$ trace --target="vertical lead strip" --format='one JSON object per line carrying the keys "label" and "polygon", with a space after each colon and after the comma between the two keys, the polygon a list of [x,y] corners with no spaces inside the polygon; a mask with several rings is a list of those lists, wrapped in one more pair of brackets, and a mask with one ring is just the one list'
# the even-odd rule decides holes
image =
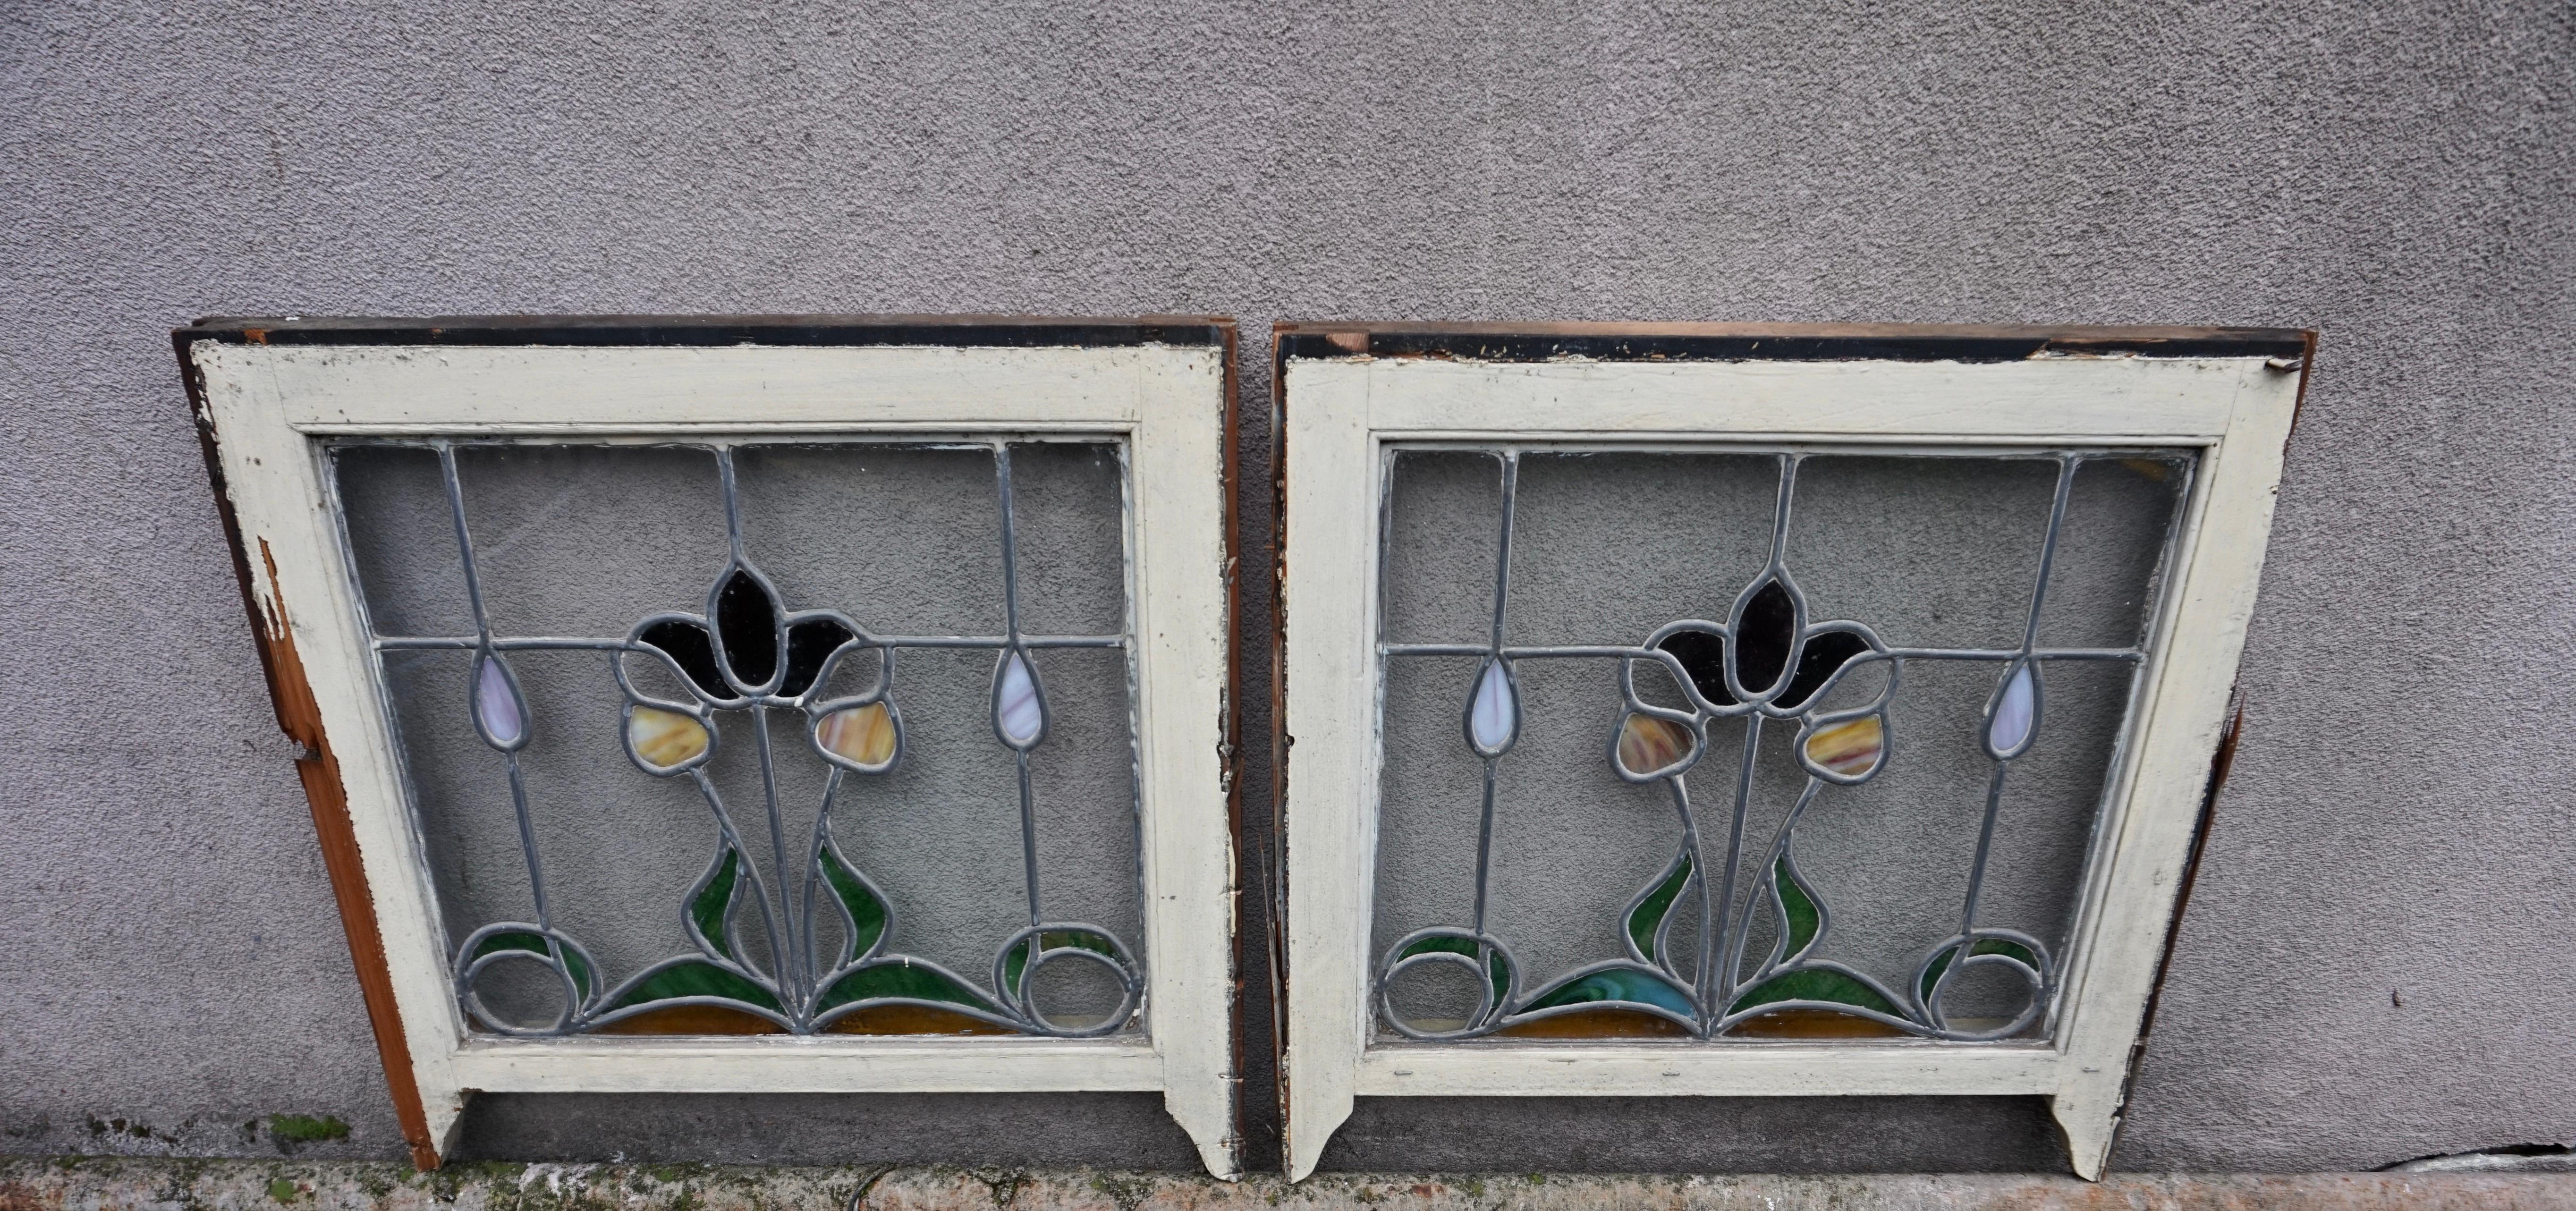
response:
{"label": "vertical lead strip", "polygon": [[[1488,662],[1479,669],[1470,708],[1472,715],[1486,679],[1501,662],[1509,589],[1519,453],[1509,449],[1501,455],[1499,525],[1494,601],[1489,638]],[[1492,946],[1486,941],[1492,840],[1495,818],[1499,752],[1484,756],[1473,923],[1479,949],[1478,962],[1479,977],[1490,984]],[[1515,693],[1511,705],[1514,716],[1512,732],[1517,733],[1519,704]],[[1505,693],[1511,694],[1512,682],[1508,669],[1503,670]],[[1497,1005],[1497,1014],[1510,1007]]]}
{"label": "vertical lead strip", "polygon": [[[1938,1006],[1946,986],[1973,953],[1975,920],[2011,758],[1996,758],[1976,848],[1963,899],[1959,948],[1935,980],[1933,989],[1924,996],[1923,1011],[1937,1023],[1944,1021]],[[2039,686],[2032,656],[2044,601],[2079,459],[2064,453],[2057,458],[2058,470],[2049,519],[2025,621],[2024,636],[2016,662],[2007,665],[2006,677],[2032,677],[2033,712],[2028,726],[2035,732],[2040,720]],[[1994,721],[1989,717],[1984,724],[1991,731]],[[2023,741],[2024,750],[2035,738]]]}
{"label": "vertical lead strip", "polygon": [[[1010,448],[1008,442],[995,442],[994,449],[1006,617],[1006,647],[1001,658],[1006,663],[1020,661],[1034,692],[1036,674],[1024,651],[1017,602],[1015,505]],[[1043,921],[1030,763],[1027,749],[1012,745],[1015,757],[1023,848],[1024,877],[1029,924],[1034,927]],[[1033,966],[1044,939],[1033,935],[1029,944],[1029,964]]]}
{"label": "vertical lead strip", "polygon": [[[567,1008],[564,1020],[567,1027],[577,1020],[583,1008],[580,991],[552,927],[550,903],[518,752],[515,746],[502,752],[540,936],[545,940],[550,963],[566,987]],[[479,581],[479,572],[463,503],[461,482],[452,442],[433,442],[438,457],[478,643],[476,658],[469,674],[476,682],[471,691],[479,698],[482,661],[495,659],[488,616]],[[521,729],[531,726],[522,709]]]}
{"label": "vertical lead strip", "polygon": [[[791,1004],[803,1004],[811,963],[810,943],[799,931],[800,915],[797,882],[791,878],[785,824],[776,780],[773,743],[769,733],[769,707],[754,703],[751,713],[761,771],[765,813],[772,836],[774,868],[778,882],[778,927],[784,938],[773,939],[773,945],[784,948],[775,957],[779,981]],[[712,448],[719,467],[731,560],[737,572],[750,567],[743,535],[738,477],[731,445],[718,445]],[[722,625],[710,608],[709,623],[717,643],[722,644]],[[779,659],[786,658],[782,642]]]}

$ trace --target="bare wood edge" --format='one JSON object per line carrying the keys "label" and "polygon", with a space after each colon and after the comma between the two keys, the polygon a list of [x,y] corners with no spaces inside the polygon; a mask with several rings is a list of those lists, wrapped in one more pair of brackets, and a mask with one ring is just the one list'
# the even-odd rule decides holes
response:
{"label": "bare wood edge", "polygon": [[[2127,1120],[2123,1110],[2137,1082],[2148,1040],[2152,1033],[2184,920],[2215,819],[2216,808],[2233,766],[2245,719],[2245,705],[2241,687],[2231,692],[2231,705],[2211,762],[2211,769],[2167,921],[2165,936],[2138,1028],[2123,1069],[2114,1118],[2102,1147],[2102,1160],[2087,1180],[2100,1180]],[[2061,1122],[2057,1131],[2072,1161],[2080,1160],[2076,1153],[2076,1142]]]}
{"label": "bare wood edge", "polygon": [[1277,1107],[1281,1129],[1280,1169],[1284,1177],[1294,1171],[1289,1148],[1291,1075],[1287,1061],[1288,973],[1288,876],[1286,810],[1291,739],[1287,730],[1286,591],[1286,550],[1287,528],[1285,345],[1280,339],[1293,325],[1273,323],[1270,432],[1273,511],[1270,657],[1272,666],[1270,909],[1268,928],[1272,1006],[1271,1028]]}
{"label": "bare wood edge", "polygon": [[[2109,1162],[2127,1122],[2126,1107],[2135,1088],[2204,854],[2220,797],[2230,774],[2243,731],[2245,703],[2241,685],[2231,690],[2227,715],[2211,760],[2210,772],[2173,897],[2166,912],[2165,933],[2150,986],[2107,1113],[2108,1125],[2099,1134],[2098,1153],[2087,1157],[2068,1121],[2071,1116],[2052,1107],[2052,1120],[2075,1172],[2087,1181],[2100,1181],[2107,1174]],[[2312,330],[2303,332],[2304,350],[2298,367],[2299,381],[2283,436],[2283,460],[2304,411],[2305,399],[2314,371],[2318,334]]]}
{"label": "bare wood edge", "polygon": [[999,334],[1027,334],[1040,344],[1082,347],[1096,342],[1085,337],[1129,329],[1142,344],[1164,339],[1158,330],[1232,327],[1231,317],[1187,313],[1091,316],[982,313],[550,314],[522,313],[413,316],[205,316],[178,331],[183,339],[245,344],[366,344],[507,345],[562,344],[599,346],[700,345],[768,336],[785,338],[781,344],[839,344],[862,336],[892,344],[972,345]]}
{"label": "bare wood edge", "polygon": [[1876,323],[1529,321],[1514,322],[1294,321],[1277,324],[1274,338],[1301,357],[1432,359],[1516,362],[1574,357],[1616,361],[1721,360],[1956,360],[1986,362],[2048,357],[2290,356],[2313,345],[2313,332],[2281,328],[2166,325],[1967,325]]}
{"label": "bare wood edge", "polygon": [[[218,513],[230,550],[238,584],[281,731],[306,751],[294,761],[311,814],[399,1127],[418,1170],[435,1170],[442,1162],[415,1074],[392,984],[392,975],[349,812],[344,782],[288,624],[287,603],[273,596],[264,607],[221,463],[220,435],[215,432],[202,374],[191,358],[192,331],[180,328],[172,336]],[[273,557],[262,539],[260,556],[272,586],[277,583]]]}
{"label": "bare wood edge", "polygon": [[1766,321],[1470,321],[1283,320],[1274,324],[1274,335],[1399,334],[1480,336],[1520,334],[1582,336],[1809,337],[2035,338],[2054,337],[2104,339],[2166,340],[2253,336],[2288,338],[2305,330],[2252,326],[2204,325],[2076,325],[1770,322]]}
{"label": "bare wood edge", "polygon": [[1238,331],[1233,318],[1209,320],[1220,332],[1222,437],[1220,494],[1224,516],[1222,524],[1225,627],[1225,679],[1220,718],[1220,776],[1226,811],[1225,899],[1227,930],[1227,1001],[1228,1073],[1225,1083],[1228,1129],[1225,1145],[1229,1167],[1218,1177],[1240,1182],[1246,1166],[1241,1093],[1245,1063],[1241,852],[1242,848],[1241,709],[1242,660],[1240,508],[1237,499],[1240,465]]}
{"label": "bare wood edge", "polygon": [[[2193,889],[2218,796],[2231,769],[2242,723],[2242,700],[2230,669],[2231,687],[2218,722],[2220,730],[2211,747],[2211,769],[2185,848],[2173,891],[2161,904],[2164,933],[2147,990],[2138,1002],[2114,1077],[2071,1082],[2050,1099],[2051,1115],[2075,1176],[2092,1183],[2103,1180],[2126,1117],[2125,1108],[2139,1070],[2190,893]],[[2264,507],[2265,559],[2257,561],[2248,590],[2247,618],[2256,609],[2282,469],[2313,372],[2317,333],[2301,331],[2303,353],[2294,364],[2274,360],[2274,370],[2295,370],[2299,376],[2286,423],[2281,426],[2280,449]],[[2244,641],[2240,638],[2234,664],[2241,668]]]}

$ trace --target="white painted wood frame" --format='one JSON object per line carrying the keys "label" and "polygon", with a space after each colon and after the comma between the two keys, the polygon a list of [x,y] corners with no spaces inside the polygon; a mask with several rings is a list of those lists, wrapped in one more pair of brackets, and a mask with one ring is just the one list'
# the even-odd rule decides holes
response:
{"label": "white painted wood frame", "polygon": [[[1231,644],[1230,526],[1232,325],[1221,321],[1040,321],[795,318],[773,320],[210,321],[176,334],[285,726],[310,749],[303,771],[333,873],[397,1102],[418,1163],[433,1167],[448,1150],[468,1095],[490,1092],[898,1092],[1157,1091],[1217,1177],[1240,1175],[1232,1033]],[[1134,635],[1145,931],[1145,1035],[1105,1038],[812,1036],[513,1039],[468,1032],[407,797],[332,503],[323,440],[355,434],[609,441],[728,438],[1089,436],[1124,444],[1128,586]]]}
{"label": "white painted wood frame", "polygon": [[[2282,330],[1549,325],[1530,327],[1284,324],[1277,335],[1283,562],[1280,616],[1286,911],[1286,1167],[1291,1180],[1308,1175],[1359,1095],[2041,1095],[2049,1098],[2077,1174],[2097,1179],[2107,1162],[2141,1026],[2185,871],[2259,577],[2284,448],[2313,346],[2311,334]],[[1634,448],[1799,447],[2189,448],[2200,458],[2133,705],[2134,718],[2105,802],[2066,955],[2054,1033],[2045,1043],[1604,1043],[1486,1041],[1388,1044],[1372,1037],[1370,945],[1379,789],[1377,616],[1383,449],[1390,443],[1455,440]]]}

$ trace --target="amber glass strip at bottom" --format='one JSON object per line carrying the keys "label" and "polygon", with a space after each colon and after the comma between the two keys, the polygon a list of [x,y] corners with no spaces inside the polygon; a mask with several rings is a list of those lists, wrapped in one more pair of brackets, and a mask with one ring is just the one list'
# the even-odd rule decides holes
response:
{"label": "amber glass strip at bottom", "polygon": [[824,1033],[864,1035],[1007,1035],[1019,1032],[960,1013],[921,1005],[895,1004],[860,1010],[835,1020],[824,1029]]}
{"label": "amber glass strip at bottom", "polygon": [[1740,1022],[1726,1032],[1729,1037],[1753,1039],[1784,1039],[1903,1038],[1912,1037],[1909,1032],[1873,1019],[1824,1009],[1792,1008],[1765,1014]]}
{"label": "amber glass strip at bottom", "polygon": [[750,1035],[787,1033],[782,1027],[757,1015],[714,1005],[677,1005],[636,1014],[596,1028],[596,1033],[634,1035]]}
{"label": "amber glass strip at bottom", "polygon": [[1500,1037],[1535,1039],[1675,1038],[1689,1037],[1690,1029],[1677,1022],[1654,1014],[1613,1008],[1581,1010],[1532,1019],[1504,1027],[1494,1033]]}
{"label": "amber glass strip at bottom", "polygon": [[[648,1011],[598,1027],[596,1033],[641,1036],[693,1035],[754,1035],[787,1033],[782,1027],[755,1015],[719,1006],[683,1005]],[[914,1005],[884,1005],[856,1012],[831,1022],[821,1033],[884,1036],[923,1035],[1007,1035],[1019,1032],[965,1015],[931,1007]]]}

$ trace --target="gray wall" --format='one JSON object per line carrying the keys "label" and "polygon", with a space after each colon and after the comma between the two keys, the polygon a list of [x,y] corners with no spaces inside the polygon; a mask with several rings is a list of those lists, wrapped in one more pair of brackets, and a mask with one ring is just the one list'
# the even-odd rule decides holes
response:
{"label": "gray wall", "polygon": [[[9,745],[0,748],[0,1148],[264,1152],[268,1113],[338,1115],[354,1129],[326,1152],[400,1152],[307,816],[266,702],[164,334],[196,314],[789,311],[1217,312],[1245,321],[1246,529],[1266,531],[1267,327],[1277,317],[2181,322],[2316,326],[2325,345],[2291,454],[2271,566],[2245,664],[2250,727],[2184,927],[2117,1164],[2130,1168],[2352,1168],[2448,1150],[2576,1137],[2576,863],[2569,862],[2571,585],[2576,153],[2566,135],[2576,39],[2565,5],[1812,5],[1610,6],[1572,15],[1475,4],[855,7],[615,6],[560,0],[532,11],[449,3],[253,7],[18,3],[0,18],[0,476]],[[2057,1163],[2027,1105],[1597,1104],[1576,1108],[1366,1105],[1331,1157],[1345,1166],[2046,1167]],[[707,1153],[1187,1164],[1149,1104],[1096,1098],[1039,1117],[1072,1142],[1037,1139],[1026,1106],[835,1098],[750,1129],[721,1101],[629,1109],[495,1105],[468,1129],[485,1155],[705,1148]],[[1266,1063],[1247,1086],[1255,1158],[1276,1155]],[[1253,753],[1249,871],[1266,861],[1266,755]],[[1265,559],[1249,558],[1248,634],[1267,630]],[[1249,725],[1266,729],[1266,661],[1250,659]]]}

